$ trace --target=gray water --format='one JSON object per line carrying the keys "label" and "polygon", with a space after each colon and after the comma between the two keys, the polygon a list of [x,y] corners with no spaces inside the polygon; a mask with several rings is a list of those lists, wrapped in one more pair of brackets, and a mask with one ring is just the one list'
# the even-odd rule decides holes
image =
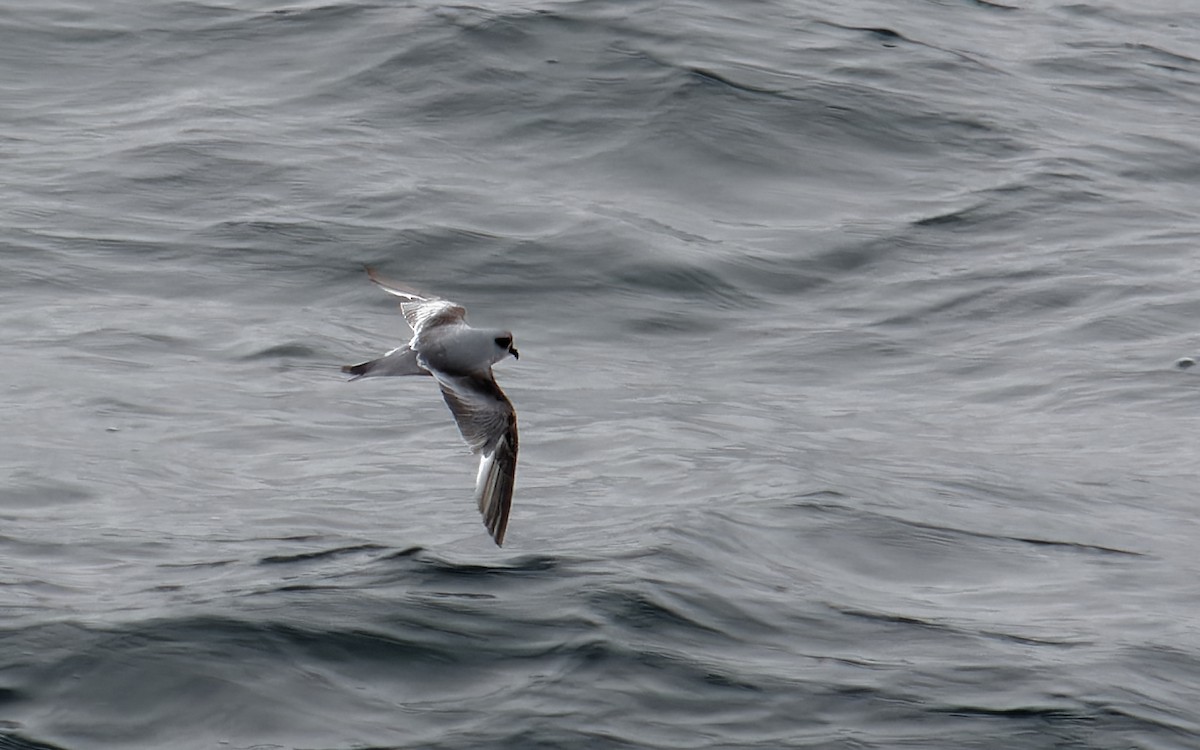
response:
{"label": "gray water", "polygon": [[[0,410],[0,748],[946,748],[1200,748],[1200,628],[1197,624],[1197,373],[1172,364],[1199,351],[1200,7],[1190,2],[933,1],[408,3],[0,2]],[[506,547],[492,545],[470,500],[476,466],[428,379],[346,380],[337,367],[379,354],[408,335],[392,299],[368,284],[362,266],[465,304],[475,324],[513,329],[522,359],[497,366],[497,378],[517,407],[523,444]]]}

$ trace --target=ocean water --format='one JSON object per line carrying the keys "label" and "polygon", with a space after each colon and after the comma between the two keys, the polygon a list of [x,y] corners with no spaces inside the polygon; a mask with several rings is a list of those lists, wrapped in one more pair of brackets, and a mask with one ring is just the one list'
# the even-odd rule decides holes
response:
{"label": "ocean water", "polygon": [[[1182,1],[939,0],[437,3],[0,1],[0,342],[0,749],[471,748],[1171,749],[1200,747],[1200,553],[1197,505],[1200,378],[1174,361],[1200,352],[1200,6]],[[367,283],[363,265],[466,305],[475,324],[512,328],[522,357],[496,370],[520,417],[522,448],[507,545],[492,545],[471,502],[475,465],[430,381],[398,378],[347,383],[337,367],[376,355],[406,338],[394,301]]]}

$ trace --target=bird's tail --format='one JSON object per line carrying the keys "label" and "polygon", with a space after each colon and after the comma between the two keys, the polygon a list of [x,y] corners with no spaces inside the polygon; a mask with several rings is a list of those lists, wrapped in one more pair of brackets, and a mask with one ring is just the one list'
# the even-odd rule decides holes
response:
{"label": "bird's tail", "polygon": [[346,365],[341,368],[342,372],[356,376],[351,380],[356,380],[364,377],[381,376],[430,375],[429,371],[422,367],[417,360],[416,352],[405,345],[377,359],[353,365]]}

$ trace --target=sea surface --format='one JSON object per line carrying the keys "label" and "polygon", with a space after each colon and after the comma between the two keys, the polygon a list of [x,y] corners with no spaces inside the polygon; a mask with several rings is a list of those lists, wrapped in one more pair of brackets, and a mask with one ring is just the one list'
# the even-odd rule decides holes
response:
{"label": "sea surface", "polygon": [[[822,750],[1172,750],[1200,748],[1200,372],[1175,363],[1200,354],[1200,4],[1189,0],[763,0],[475,2],[0,0],[0,747],[4,750],[818,748]],[[466,305],[474,324],[512,329],[522,356],[495,369],[519,416],[522,448],[506,546],[492,544],[471,499],[476,465],[429,378],[345,379],[338,366],[377,356],[409,335],[393,299],[368,283],[363,267]]]}

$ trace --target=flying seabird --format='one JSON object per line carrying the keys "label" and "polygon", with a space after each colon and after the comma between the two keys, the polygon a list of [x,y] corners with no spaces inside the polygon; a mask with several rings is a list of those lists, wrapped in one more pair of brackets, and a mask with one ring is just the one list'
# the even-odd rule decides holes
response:
{"label": "flying seabird", "polygon": [[466,309],[442,298],[417,293],[380,278],[372,269],[367,268],[368,278],[387,292],[401,298],[400,308],[413,333],[410,341],[377,359],[354,365],[343,366],[342,371],[356,376],[350,380],[379,376],[430,375],[434,377],[465,441],[473,453],[481,455],[474,495],[485,524],[498,547],[503,543],[511,505],[518,449],[518,435],[515,410],[494,379],[491,366],[509,357],[520,358],[510,331],[473,328],[466,323]]}

